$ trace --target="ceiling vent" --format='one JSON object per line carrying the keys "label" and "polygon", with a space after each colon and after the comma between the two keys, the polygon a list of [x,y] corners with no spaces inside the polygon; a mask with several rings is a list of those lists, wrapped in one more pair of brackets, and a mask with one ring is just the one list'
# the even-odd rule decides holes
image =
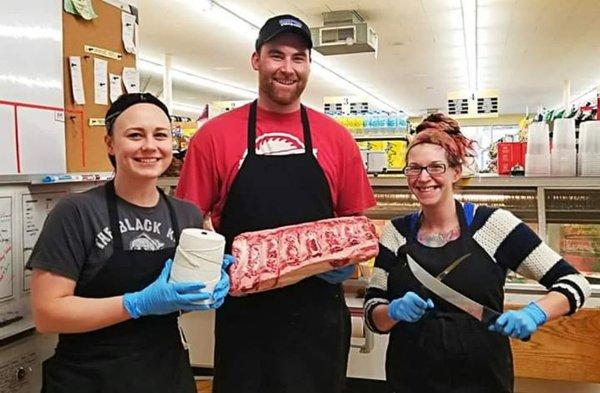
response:
{"label": "ceiling vent", "polygon": [[360,53],[371,52],[377,53],[378,42],[378,38],[375,32],[356,11],[351,10],[349,11],[335,11],[322,14],[324,26],[311,28],[311,32],[313,43],[313,48],[323,55],[334,55]]}

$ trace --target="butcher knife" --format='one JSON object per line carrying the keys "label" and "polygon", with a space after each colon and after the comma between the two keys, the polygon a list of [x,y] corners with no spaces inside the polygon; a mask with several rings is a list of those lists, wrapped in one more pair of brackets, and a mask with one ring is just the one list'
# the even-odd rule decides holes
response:
{"label": "butcher knife", "polygon": [[406,254],[409,267],[414,276],[429,290],[458,308],[469,314],[487,326],[492,325],[500,315],[497,311],[493,310],[486,306],[478,303],[455,290],[451,288],[429,273],[423,268],[408,254]]}

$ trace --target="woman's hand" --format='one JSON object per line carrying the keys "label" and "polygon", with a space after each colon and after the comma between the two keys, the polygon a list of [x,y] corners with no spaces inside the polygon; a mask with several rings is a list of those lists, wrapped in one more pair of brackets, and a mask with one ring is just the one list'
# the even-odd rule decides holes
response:
{"label": "woman's hand", "polygon": [[531,302],[525,307],[519,310],[512,310],[504,313],[497,319],[495,323],[488,328],[491,331],[495,331],[505,336],[509,336],[523,340],[527,339],[542,325],[547,321],[547,315],[544,310],[539,307],[536,302]]}
{"label": "woman's hand", "polygon": [[403,297],[393,300],[388,306],[388,316],[393,320],[397,322],[401,321],[410,322],[416,322],[423,316],[428,309],[434,308],[434,305],[431,299],[424,300],[414,292],[408,291]]}
{"label": "woman's hand", "polygon": [[178,311],[193,311],[207,309],[207,305],[195,304],[211,298],[211,293],[200,292],[206,285],[201,282],[185,282],[181,283],[169,282],[169,277],[172,265],[172,260],[168,259],[159,277],[150,285],[138,292],[128,293],[123,296],[123,306],[131,317],[135,319],[147,315],[163,315]]}
{"label": "woman's hand", "polygon": [[228,273],[229,267],[236,261],[232,255],[225,254],[223,260],[221,271],[221,277],[219,281],[216,285],[213,292],[212,297],[213,302],[210,306],[211,309],[215,309],[220,307],[223,303],[229,291],[230,287],[230,281]]}

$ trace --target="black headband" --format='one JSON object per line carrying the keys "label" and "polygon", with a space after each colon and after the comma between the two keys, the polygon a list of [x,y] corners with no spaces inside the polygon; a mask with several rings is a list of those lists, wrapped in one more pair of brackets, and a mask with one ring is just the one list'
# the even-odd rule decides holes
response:
{"label": "black headband", "polygon": [[116,101],[112,103],[105,116],[105,125],[108,133],[112,133],[112,128],[118,116],[131,106],[141,103],[147,103],[155,105],[162,110],[170,121],[170,117],[168,109],[164,103],[152,94],[148,93],[128,93],[120,96]]}

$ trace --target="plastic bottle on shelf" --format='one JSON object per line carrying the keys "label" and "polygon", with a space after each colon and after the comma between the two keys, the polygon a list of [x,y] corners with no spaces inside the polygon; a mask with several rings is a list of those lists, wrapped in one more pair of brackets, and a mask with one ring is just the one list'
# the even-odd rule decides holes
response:
{"label": "plastic bottle on shelf", "polygon": [[388,121],[389,117],[389,113],[386,111],[381,111],[382,115],[380,119],[380,122],[382,130],[381,133],[385,135],[389,134]]}
{"label": "plastic bottle on shelf", "polygon": [[400,113],[398,113],[397,123],[398,131],[399,134],[406,134],[408,130],[407,131],[408,126],[408,122],[406,117]]}
{"label": "plastic bottle on shelf", "polygon": [[398,130],[398,114],[395,112],[391,112],[388,117],[387,122],[387,133],[390,135],[396,134]]}
{"label": "plastic bottle on shelf", "polygon": [[376,120],[376,129],[377,129],[376,133],[378,134],[382,134],[385,130],[386,117],[383,111],[377,111]]}
{"label": "plastic bottle on shelf", "polygon": [[352,112],[350,115],[351,123],[352,128],[354,133],[357,134],[362,133],[362,128],[360,125],[359,116],[356,112]]}
{"label": "plastic bottle on shelf", "polygon": [[387,115],[385,111],[379,111],[378,120],[378,126],[379,134],[381,135],[385,133],[386,132],[387,122]]}
{"label": "plastic bottle on shelf", "polygon": [[373,110],[368,112],[366,123],[367,121],[367,129],[368,127],[367,134],[370,135],[374,135],[376,130],[377,124],[376,114]]}
{"label": "plastic bottle on shelf", "polygon": [[356,125],[358,133],[362,135],[363,134],[365,133],[364,126],[364,114],[359,113],[359,114],[356,115]]}
{"label": "plastic bottle on shelf", "polygon": [[371,111],[368,111],[368,112],[364,114],[363,126],[365,131],[365,134],[368,136],[372,135],[373,131],[373,115]]}
{"label": "plastic bottle on shelf", "polygon": [[342,114],[344,122],[343,124],[345,128],[351,131],[351,132],[353,131],[352,126],[352,118],[350,114]]}

